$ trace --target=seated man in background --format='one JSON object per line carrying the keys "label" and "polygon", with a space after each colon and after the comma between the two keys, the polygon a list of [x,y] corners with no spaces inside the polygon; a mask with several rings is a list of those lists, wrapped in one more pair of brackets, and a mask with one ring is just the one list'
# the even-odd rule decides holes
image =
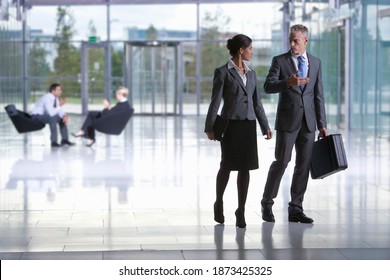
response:
{"label": "seated man in background", "polygon": [[98,111],[90,111],[87,116],[81,128],[78,132],[71,134],[75,137],[84,137],[90,140],[86,146],[90,147],[96,142],[95,135],[95,129],[93,125],[94,120],[108,115],[126,110],[131,110],[130,104],[129,104],[127,99],[129,92],[127,88],[123,87],[118,87],[116,91],[116,95],[117,103],[115,106],[111,107],[109,101],[105,99],[103,103],[104,110],[100,112]]}
{"label": "seated man in background", "polygon": [[[75,145],[72,143],[68,140],[68,131],[67,126],[69,119],[68,115],[64,113],[61,107],[65,104],[65,99],[60,99],[62,92],[61,84],[56,83],[52,83],[49,89],[49,92],[39,98],[35,104],[32,113],[32,118],[40,121],[44,123],[49,124],[50,130],[51,147],[59,147],[63,145]],[[59,125],[61,137],[62,139],[59,145],[58,141],[57,143],[58,138],[57,133],[57,124]]]}

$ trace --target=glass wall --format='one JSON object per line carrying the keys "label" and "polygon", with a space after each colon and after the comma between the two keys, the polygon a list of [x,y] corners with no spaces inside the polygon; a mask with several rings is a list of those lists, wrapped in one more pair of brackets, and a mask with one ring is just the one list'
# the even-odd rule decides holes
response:
{"label": "glass wall", "polygon": [[[382,0],[378,3],[387,4],[378,6],[378,22],[377,33],[378,39],[377,48],[378,52],[376,58],[378,78],[376,82],[377,86],[376,109],[378,117],[377,123],[375,125],[375,133],[384,136],[390,137],[390,62],[390,5],[389,1]],[[381,15],[386,8],[387,10],[387,17]]]}
{"label": "glass wall", "polygon": [[[258,78],[258,90],[262,93],[263,101],[266,104],[275,97],[264,94],[262,87],[265,77],[268,72],[269,67],[273,54],[281,50],[281,40],[273,35],[279,32],[271,27],[282,20],[282,15],[279,10],[282,4],[268,3],[236,3],[234,4],[204,4],[200,5],[200,14],[199,16],[201,29],[199,41],[200,63],[200,115],[206,115],[211,95],[212,80],[215,68],[224,65],[230,59],[230,55],[226,47],[227,40],[236,34],[241,33],[245,34],[252,38],[254,54],[251,61],[248,64],[256,71]],[[267,112],[271,111],[266,107]]]}
{"label": "glass wall", "polygon": [[[46,91],[50,83],[59,82],[63,84],[64,95],[68,98],[69,110],[76,113],[81,113],[81,51],[85,42],[109,42],[109,65],[104,50],[96,50],[86,69],[93,74],[94,91],[98,92],[100,87],[107,87],[107,69],[109,73],[108,83],[112,89],[125,83],[124,49],[127,42],[148,41],[180,41],[182,67],[180,72],[182,84],[180,88],[184,115],[205,115],[209,104],[214,69],[226,63],[230,57],[226,48],[226,40],[238,33],[243,33],[253,38],[254,56],[249,64],[257,72],[259,88],[267,111],[271,116],[275,111],[278,95],[265,95],[262,88],[272,57],[287,50],[286,26],[298,23],[306,24],[310,30],[310,39],[308,51],[322,58],[324,88],[330,128],[349,129],[366,132],[389,138],[390,124],[390,58],[389,1],[383,0],[336,1],[308,0],[285,4],[275,1],[257,3],[250,1],[214,4],[181,4],[119,5],[81,6],[35,6],[27,12],[27,34],[26,49],[28,54],[27,65],[27,105],[31,106],[36,98]],[[0,20],[0,42],[2,51],[0,55],[0,99],[2,103],[17,101],[23,103],[23,51],[21,22],[14,15],[8,20]],[[289,11],[283,16],[287,6]]]}
{"label": "glass wall", "polygon": [[16,14],[14,9],[10,8],[9,9],[7,14],[0,14],[0,90],[0,104],[2,109],[6,104],[15,103],[20,108],[23,103],[23,70],[22,66],[23,60],[23,49],[22,40],[23,36],[22,31],[22,26],[21,22],[16,20]]}
{"label": "glass wall", "polygon": [[327,110],[330,126],[350,129],[356,131],[362,131],[384,137],[390,137],[390,80],[388,79],[390,72],[389,45],[390,39],[390,2],[383,0],[361,0],[343,4],[338,7],[317,7],[315,3],[310,3],[306,8],[307,13],[304,17],[301,9],[296,9],[300,15],[295,22],[302,22],[310,28],[311,38],[308,50],[322,59],[324,87],[327,106]]}
{"label": "glass wall", "polygon": [[[182,90],[183,114],[205,114],[210,101],[212,76],[215,68],[227,62],[229,56],[226,46],[226,40],[237,33],[248,34],[254,41],[254,47],[258,49],[251,63],[252,67],[258,70],[260,88],[271,59],[272,50],[277,50],[281,42],[271,38],[271,25],[281,20],[280,4],[270,3],[238,3],[236,4],[201,4],[133,5],[112,5],[108,11],[106,6],[32,7],[28,14],[30,62],[29,70],[31,102],[45,91],[51,82],[56,81],[63,83],[63,94],[68,97],[68,104],[80,103],[80,47],[83,41],[96,42],[106,41],[109,37],[111,44],[111,83],[113,87],[124,82],[123,50],[126,42],[143,41],[181,41],[183,67]],[[80,112],[76,107],[73,112]],[[106,29],[108,21],[110,30]],[[98,75],[102,79],[103,72]],[[44,17],[45,21],[40,20]]]}

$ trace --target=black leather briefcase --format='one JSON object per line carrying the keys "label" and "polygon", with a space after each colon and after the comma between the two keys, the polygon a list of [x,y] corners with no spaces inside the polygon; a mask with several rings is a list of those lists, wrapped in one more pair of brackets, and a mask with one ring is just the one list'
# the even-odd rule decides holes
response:
{"label": "black leather briefcase", "polygon": [[345,169],[348,167],[342,136],[341,134],[331,134],[314,142],[311,164],[311,177],[314,179],[322,179],[330,175]]}

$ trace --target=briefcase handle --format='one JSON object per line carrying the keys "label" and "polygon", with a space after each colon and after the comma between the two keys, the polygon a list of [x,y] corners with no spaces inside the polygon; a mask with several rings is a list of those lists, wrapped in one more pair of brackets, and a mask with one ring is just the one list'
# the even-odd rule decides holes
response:
{"label": "briefcase handle", "polygon": [[[322,136],[321,133],[318,133],[317,140],[321,140],[319,139],[327,137],[327,136]],[[332,134],[328,133],[328,137],[330,135]]]}

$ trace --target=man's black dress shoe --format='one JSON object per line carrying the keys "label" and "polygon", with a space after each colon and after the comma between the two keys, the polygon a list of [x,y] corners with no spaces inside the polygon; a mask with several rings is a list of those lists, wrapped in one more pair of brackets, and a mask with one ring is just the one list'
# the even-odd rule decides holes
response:
{"label": "man's black dress shoe", "polygon": [[304,223],[305,223],[309,224],[314,222],[313,219],[310,218],[306,216],[303,212],[298,212],[300,213],[293,214],[289,214],[288,218],[289,222]]}
{"label": "man's black dress shoe", "polygon": [[62,140],[61,143],[61,145],[67,145],[72,146],[76,144],[74,143],[73,143],[67,140]]}
{"label": "man's black dress shoe", "polygon": [[267,222],[275,222],[275,219],[273,214],[272,209],[271,207],[263,207],[262,210],[262,219]]}
{"label": "man's black dress shoe", "polygon": [[51,145],[51,147],[61,147],[61,145],[56,142],[52,142]]}

